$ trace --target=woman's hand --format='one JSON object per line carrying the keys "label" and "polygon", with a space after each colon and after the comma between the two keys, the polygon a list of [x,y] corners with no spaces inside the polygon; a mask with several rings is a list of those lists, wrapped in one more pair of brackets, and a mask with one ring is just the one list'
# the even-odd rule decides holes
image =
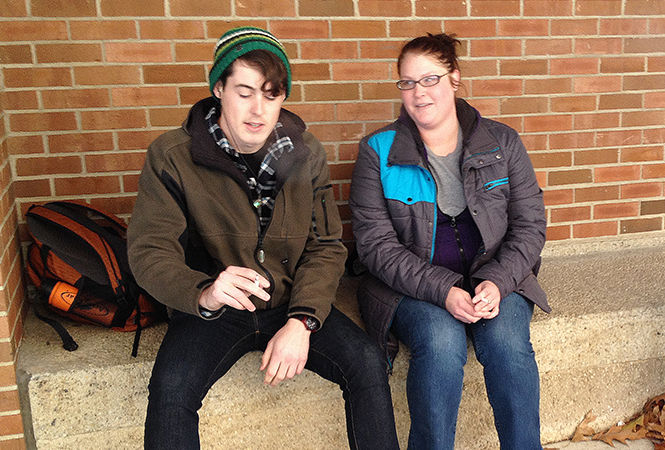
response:
{"label": "woman's hand", "polygon": [[452,287],[447,296],[445,303],[446,310],[456,319],[465,323],[474,323],[484,317],[478,315],[475,311],[473,302],[469,293],[464,290],[457,287]]}
{"label": "woman's hand", "polygon": [[489,280],[485,280],[478,285],[475,290],[476,295],[471,300],[474,306],[474,313],[485,319],[491,319],[495,317],[499,314],[499,306],[501,299],[500,291],[496,284]]}

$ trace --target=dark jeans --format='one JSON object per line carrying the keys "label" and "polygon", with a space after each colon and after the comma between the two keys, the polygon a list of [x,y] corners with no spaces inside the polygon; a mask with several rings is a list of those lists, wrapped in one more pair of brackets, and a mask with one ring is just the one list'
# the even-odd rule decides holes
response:
{"label": "dark jeans", "polygon": [[[198,428],[198,412],[209,389],[220,378],[245,354],[251,351],[263,351],[271,338],[287,322],[286,306],[268,310],[249,312],[229,308],[216,320],[207,321],[188,314],[174,312],[156,359],[149,386],[149,400],[145,430],[145,449],[195,449],[200,447]],[[379,449],[386,450],[398,448],[392,404],[387,372],[387,362],[376,345],[371,342],[367,335],[346,316],[334,308],[320,330],[311,334],[310,347],[306,368],[339,385],[344,394],[348,440],[351,449]]]}

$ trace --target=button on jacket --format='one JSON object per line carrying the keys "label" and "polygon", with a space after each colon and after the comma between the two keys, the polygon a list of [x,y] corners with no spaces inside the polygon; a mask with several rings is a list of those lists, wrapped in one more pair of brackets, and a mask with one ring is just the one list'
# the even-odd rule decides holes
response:
{"label": "button on jacket", "polygon": [[[399,300],[405,295],[445,307],[445,300],[451,287],[463,287],[463,276],[444,267],[432,265],[436,230],[436,184],[427,166],[424,145],[414,123],[402,107],[401,117],[396,121],[362,139],[353,175],[350,202],[356,246],[361,262],[367,266],[369,274],[359,288],[358,295],[362,316],[368,331],[392,358],[397,352],[397,341],[388,331]],[[463,135],[461,166],[464,192],[468,208],[481,235],[483,243],[470,264],[470,280],[473,287],[485,280],[491,280],[499,287],[502,298],[516,291],[546,311],[550,311],[545,294],[536,279],[545,238],[546,221],[543,200],[530,159],[516,131],[501,123],[484,118],[464,100],[458,99],[456,103],[457,114]]]}

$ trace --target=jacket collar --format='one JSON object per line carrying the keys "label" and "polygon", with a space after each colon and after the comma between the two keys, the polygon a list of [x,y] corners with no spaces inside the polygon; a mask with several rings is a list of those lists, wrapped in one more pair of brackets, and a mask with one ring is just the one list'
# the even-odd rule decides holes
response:
{"label": "jacket collar", "polygon": [[[219,109],[219,103],[217,99],[211,96],[196,103],[190,110],[188,116],[183,123],[182,127],[187,134],[191,136],[191,143],[190,152],[192,159],[196,164],[216,170],[222,171],[228,174],[242,185],[246,185],[244,175],[235,166],[227,154],[218,147],[207,128],[205,116],[215,104]],[[294,148],[290,153],[282,155],[275,163],[274,167],[276,171],[276,188],[275,193],[279,191],[284,183],[296,166],[295,162],[304,160],[309,150],[304,143],[302,134],[306,129],[305,123],[295,114],[282,108],[278,120],[282,123],[284,132],[291,138]]]}

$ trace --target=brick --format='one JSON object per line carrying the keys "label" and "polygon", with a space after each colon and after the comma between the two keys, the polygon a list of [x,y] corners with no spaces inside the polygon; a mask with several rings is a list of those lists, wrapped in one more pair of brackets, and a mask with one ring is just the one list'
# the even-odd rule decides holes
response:
{"label": "brick", "polygon": [[85,111],[81,112],[81,124],[84,130],[99,130],[125,128],[140,128],[146,126],[146,120],[144,111],[138,110],[125,109],[123,110],[93,111]]}
{"label": "brick", "polygon": [[381,80],[389,78],[389,65],[382,62],[377,63],[365,62],[350,62],[346,63],[333,63],[332,66],[333,80]]}
{"label": "brick", "polygon": [[[354,6],[352,0],[321,1],[319,0],[299,0],[299,8],[298,10],[299,16],[321,16],[325,17],[348,16],[354,16]],[[247,0],[242,0],[243,4]],[[264,15],[263,11],[260,15]]]}
{"label": "brick", "polygon": [[559,58],[550,60],[550,72],[552,75],[594,74],[599,72],[599,58]]}
{"label": "brick", "polygon": [[50,184],[48,180],[19,180],[13,182],[12,187],[13,187],[15,196],[19,198],[42,197],[48,197],[52,195]]}
{"label": "brick", "polygon": [[523,144],[527,148],[529,152],[543,150],[548,150],[547,140],[548,142],[548,134],[526,134],[521,136]]}
{"label": "brick", "polygon": [[[219,0],[212,2],[205,0],[169,0],[171,16],[227,16],[231,15],[231,0]],[[282,6],[283,10],[280,16],[287,16],[289,11],[287,6],[289,2],[273,2]],[[254,1],[248,1],[244,0],[241,2],[236,2],[241,10],[242,5],[254,3]],[[270,2],[262,1],[261,7],[265,7]],[[240,14],[237,9],[235,14],[243,15],[247,14]]]}
{"label": "brick", "polygon": [[417,36],[421,36],[428,32],[434,34],[441,33],[443,29],[442,22],[441,20],[419,20],[415,19],[413,20],[394,20],[389,22],[389,37],[401,37],[409,40]]}
{"label": "brick", "polygon": [[573,0],[559,0],[555,1],[547,0],[524,0],[524,16],[548,16],[552,17],[561,16],[570,16],[573,12]]}
{"label": "brick", "polygon": [[[474,107],[480,111],[482,116],[498,116],[500,113],[499,99],[493,98],[475,98],[471,103]],[[505,121],[506,118],[501,118],[501,121]],[[396,110],[399,111],[400,104]]]}
{"label": "brick", "polygon": [[120,192],[120,184],[117,176],[99,176],[97,177],[81,177],[59,178],[54,180],[56,195],[60,196],[67,195],[78,196],[83,195],[116,193]]}
{"label": "brick", "polygon": [[646,57],[607,57],[601,59],[600,72],[603,73],[616,73],[639,72],[644,72],[646,67]]}
{"label": "brick", "polygon": [[19,132],[42,131],[67,130],[72,130],[77,128],[75,114],[72,112],[50,112],[48,113],[30,113],[10,114],[10,130]]}
{"label": "brick", "polygon": [[158,108],[149,110],[149,125],[156,127],[162,126],[175,127],[179,127],[187,117],[187,114],[190,108],[188,106],[183,108]]}
{"label": "brick", "polygon": [[331,80],[330,68],[329,64],[317,63],[297,63],[291,65],[293,78],[302,81],[312,80],[316,81]]}
{"label": "brick", "polygon": [[624,54],[635,53],[660,53],[665,52],[665,40],[660,37],[650,37],[646,38],[627,38],[624,42]]}
{"label": "brick", "polygon": [[27,15],[26,4],[24,1],[3,1],[2,6],[0,9],[0,17],[21,17]]}
{"label": "brick", "polygon": [[318,138],[323,142],[329,142],[350,141],[357,142],[365,135],[362,124],[356,123],[343,123],[345,124],[327,123],[329,124],[317,125],[313,125],[309,126],[309,131],[313,133]]}
{"label": "brick", "polygon": [[0,411],[3,412],[16,411],[20,409],[19,398],[17,390],[13,390],[9,391],[0,391]]}
{"label": "brick", "polygon": [[[310,41],[308,42],[302,42],[300,48],[300,58],[305,59],[354,59],[358,57],[358,43],[349,41]],[[360,45],[370,45],[379,46],[382,44],[388,48],[392,48],[391,42],[379,41],[375,42],[371,41],[364,41]],[[364,58],[370,57],[363,55]]]}
{"label": "brick", "polygon": [[6,436],[13,435],[19,435],[23,433],[23,428],[22,419],[20,414],[16,414],[14,415],[0,416],[0,430],[2,430],[2,434]]}
{"label": "brick", "polygon": [[337,119],[345,121],[384,120],[389,120],[393,118],[392,109],[392,104],[388,102],[361,102],[359,103],[345,103],[337,105]]}
{"label": "brick", "polygon": [[358,9],[360,16],[381,17],[411,16],[411,5],[407,2],[400,0],[358,0]]}
{"label": "brick", "polygon": [[16,384],[15,367],[12,365],[8,366],[0,366],[0,387],[6,387],[15,386]]}
{"label": "brick", "polygon": [[549,24],[547,19],[505,19],[498,21],[498,36],[507,36],[511,37],[520,36],[544,36],[548,35],[549,29]]}
{"label": "brick", "polygon": [[500,73],[502,76],[519,75],[546,75],[548,72],[548,61],[544,59],[522,59],[518,60],[500,60]]}
{"label": "brick", "polygon": [[641,132],[638,130],[630,130],[608,131],[603,130],[596,133],[596,145],[600,147],[617,146],[633,145],[641,143]]}
{"label": "brick", "polygon": [[574,116],[574,129],[578,130],[581,129],[592,129],[596,130],[606,128],[614,128],[619,126],[620,120],[620,113],[616,112],[612,112],[608,113],[578,114]]}
{"label": "brick", "polygon": [[504,124],[512,128],[519,133],[525,132],[524,128],[523,119],[521,116],[509,116],[505,117],[501,117],[499,121]]}
{"label": "brick", "polygon": [[617,221],[605,221],[607,222],[602,222],[578,224],[573,224],[573,238],[585,238],[617,235],[617,229],[618,225]]}
{"label": "brick", "polygon": [[180,102],[183,105],[192,105],[197,102],[197,101],[210,95],[210,92],[207,86],[201,87],[179,87],[178,90],[179,90]]}
{"label": "brick", "polygon": [[585,220],[589,220],[591,217],[591,206],[578,206],[576,207],[558,208],[550,210],[550,219],[551,223],[564,222],[572,222]]}
{"label": "brick", "polygon": [[449,17],[453,16],[457,17],[467,15],[466,1],[462,0],[415,0],[415,16],[434,17],[440,17],[438,16]]}
{"label": "brick", "polygon": [[[577,18],[573,19],[558,19],[551,21],[551,34],[554,36],[575,36],[596,35],[598,31],[598,19],[581,19]],[[551,3],[559,3],[557,2],[548,2]]]}
{"label": "brick", "polygon": [[618,54],[622,53],[622,38],[612,38],[604,37],[602,38],[576,38],[575,43],[574,50],[576,54]]}
{"label": "brick", "polygon": [[592,171],[588,169],[576,169],[572,170],[552,171],[548,173],[548,186],[555,186],[571,184],[582,184],[592,182]]}
{"label": "brick", "polygon": [[604,16],[619,15],[621,14],[621,0],[576,0],[575,7],[575,11],[576,15]]}
{"label": "brick", "polygon": [[20,88],[50,86],[70,86],[72,82],[71,76],[69,68],[44,67],[16,68],[18,69],[7,68],[3,69],[4,81],[5,88]]}
{"label": "brick", "polygon": [[[143,20],[139,22],[140,37],[143,39],[201,39],[205,38],[205,29],[202,21],[192,20]],[[212,44],[207,44],[210,50],[210,55],[212,55]],[[217,1],[215,4],[222,3]]]}
{"label": "brick", "polygon": [[395,99],[399,98],[399,94],[396,87],[394,83],[361,83],[362,99],[367,100],[382,100]]}
{"label": "brick", "polygon": [[143,66],[144,82],[148,84],[152,84],[187,83],[204,83],[206,80],[206,74],[203,65],[157,65]]}
{"label": "brick", "polygon": [[130,197],[94,198],[90,200],[91,206],[102,209],[116,215],[124,215],[131,214],[136,200],[136,196],[128,196]]}
{"label": "brick", "polygon": [[665,75],[626,75],[624,78],[623,89],[628,91],[633,90],[657,90],[665,88]]}
{"label": "brick", "polygon": [[621,76],[597,76],[595,77],[580,77],[573,79],[574,92],[579,93],[606,92],[619,91],[621,90]]}
{"label": "brick", "polygon": [[561,55],[572,54],[572,39],[528,39],[525,43],[525,55]]}
{"label": "brick", "polygon": [[606,219],[628,217],[633,217],[638,215],[639,209],[639,202],[629,202],[625,203],[615,203],[594,205],[593,212],[593,219]]}
{"label": "brick", "polygon": [[642,178],[646,179],[653,178],[661,178],[665,177],[665,164],[653,164],[649,165],[644,165],[643,170]]}
{"label": "brick", "polygon": [[546,190],[543,192],[544,196],[544,201],[547,206],[566,204],[573,203],[573,189],[558,189],[556,190]]}
{"label": "brick", "polygon": [[546,240],[549,241],[569,239],[570,237],[570,225],[565,225],[561,226],[548,226],[546,230]]}
{"label": "brick", "polygon": [[548,112],[548,99],[545,97],[516,97],[512,98],[508,97],[499,99],[500,111],[501,114],[525,114],[544,113]]}
{"label": "brick", "polygon": [[[371,20],[355,20],[353,21],[331,21],[331,30],[332,38],[381,38],[387,36],[386,24],[385,21]],[[322,4],[327,2],[318,2]]]}
{"label": "brick", "polygon": [[114,148],[112,133],[108,132],[98,133],[94,132],[92,133],[53,134],[49,134],[48,139],[49,149],[51,153],[62,153],[85,152],[111,150]]}
{"label": "brick", "polygon": [[615,200],[619,199],[619,186],[614,185],[614,186],[609,185],[607,186],[599,186],[584,188],[578,188],[574,190],[574,201],[579,203],[586,202],[594,202],[611,200]]}
{"label": "brick", "polygon": [[89,40],[126,39],[137,39],[136,26],[134,22],[128,20],[124,21],[114,20],[82,20],[80,21],[70,21],[70,26],[71,38],[74,40]]}
{"label": "brick", "polygon": [[530,154],[530,158],[533,164],[534,168],[568,167],[571,166],[572,160],[572,156],[570,152],[558,152],[556,153],[534,153]]}
{"label": "brick", "polygon": [[77,44],[40,44],[36,45],[36,55],[38,64],[39,63],[83,62],[98,62],[102,60],[101,48],[99,44]]}
{"label": "brick", "polygon": [[130,88],[113,88],[111,91],[113,106],[142,106],[165,105],[176,105],[178,102],[178,91],[176,87],[134,87]]}
{"label": "brick", "polygon": [[495,56],[493,57],[512,56],[522,56],[522,49],[520,40],[516,39],[493,39],[491,40],[472,40],[471,43],[470,51],[471,56],[476,57]]}
{"label": "brick", "polygon": [[41,92],[44,108],[49,109],[89,108],[94,107],[106,107],[110,105],[109,94],[107,89],[67,89],[65,90],[46,90]]}
{"label": "brick", "polygon": [[[444,20],[444,30],[448,33],[453,33],[466,39],[476,37],[493,37],[497,35],[497,19],[471,19],[473,20],[460,19]],[[443,14],[443,16],[447,16],[447,14]]]}
{"label": "brick", "polygon": [[308,38],[317,39],[325,39],[330,37],[329,34],[328,22],[321,20],[290,20],[286,21],[275,21],[271,23],[270,31],[280,39],[298,39],[303,40]]}
{"label": "brick", "polygon": [[111,62],[169,62],[172,60],[171,53],[171,47],[169,43],[155,43],[141,42],[137,43],[129,42],[108,42],[104,44],[105,48],[106,61]]}
{"label": "brick", "polygon": [[44,153],[43,141],[41,136],[29,136],[25,135],[23,136],[10,136],[7,140],[7,148],[10,155]]}
{"label": "brick", "polygon": [[[129,17],[138,16],[164,16],[164,0],[143,0],[139,2],[127,2],[124,0],[100,0],[102,16],[125,16]],[[221,0],[215,3],[222,3]]]}
{"label": "brick", "polygon": [[145,149],[158,137],[165,132],[162,130],[151,130],[149,131],[130,131],[118,132],[118,150],[124,150]]}
{"label": "brick", "polygon": [[622,35],[633,36],[647,33],[648,23],[646,18],[601,18],[599,25],[599,34],[604,35]]}
{"label": "brick", "polygon": [[353,163],[339,163],[335,164],[329,164],[330,170],[330,176],[331,180],[347,180],[351,179],[352,172],[355,164]]}
{"label": "brick", "polygon": [[665,214],[665,200],[656,200],[652,201],[642,201],[640,205],[640,215]]}
{"label": "brick", "polygon": [[195,61],[198,62],[212,60],[212,50],[215,48],[208,43],[188,43],[190,42],[183,43],[175,42],[175,62]]}
{"label": "brick", "polygon": [[619,154],[618,149],[596,149],[598,150],[576,151],[574,154],[574,165],[578,166],[582,165],[586,165],[609,164],[618,162]]}
{"label": "brick", "polygon": [[620,113],[622,117],[621,124],[624,127],[632,127],[654,125],[658,125],[662,126],[665,122],[665,110],[653,110],[649,111],[633,111]]}
{"label": "brick", "polygon": [[74,67],[74,78],[77,85],[106,85],[129,84],[139,84],[141,81],[141,72],[139,67],[127,65],[106,65],[102,66],[84,66]]}
{"label": "brick", "polygon": [[132,153],[130,152],[122,152],[124,153],[87,155],[85,159],[86,168],[89,173],[108,172],[117,172],[135,170],[140,170],[144,164],[145,156],[145,152]]}
{"label": "brick", "polygon": [[640,177],[640,166],[636,165],[631,165],[629,166],[604,167],[594,168],[594,179],[596,183],[608,182],[625,181],[638,180]]}
{"label": "brick", "polygon": [[566,114],[563,115],[528,116],[524,118],[524,128],[525,132],[559,131],[571,130],[572,126],[572,115]]}
{"label": "brick", "polygon": [[95,0],[79,0],[74,2],[67,0],[29,0],[31,12],[32,16],[57,17],[78,17],[89,16],[93,17],[97,15],[96,9]]}
{"label": "brick", "polygon": [[[459,63],[460,71],[463,77],[464,78],[499,76],[498,65],[498,60],[460,60]],[[516,76],[520,74],[512,74]],[[463,79],[461,83],[465,83]]]}
{"label": "brick", "polygon": [[358,144],[340,144],[338,152],[340,161],[356,161],[358,154]]}
{"label": "brick", "polygon": [[598,104],[598,110],[609,109],[621,109],[642,108],[642,94],[609,94],[605,95],[601,95]]}
{"label": "brick", "polygon": [[522,81],[519,79],[499,79],[497,80],[472,80],[472,91],[474,97],[489,96],[503,96],[522,95]]}
{"label": "brick", "polygon": [[621,153],[620,162],[634,162],[657,161],[663,161],[664,154],[663,145],[657,146],[642,147],[626,148],[622,148]]}
{"label": "brick", "polygon": [[649,24],[648,29],[650,34],[655,35],[661,34],[665,34],[665,18],[661,17],[659,18],[649,18]]}
{"label": "brick", "polygon": [[334,83],[336,84],[314,84],[305,86],[305,101],[332,101],[355,100],[360,99],[358,86],[356,83],[344,84]]}
{"label": "brick", "polygon": [[82,169],[81,160],[78,156],[54,156],[52,157],[42,157],[20,158],[16,160],[16,172],[18,176],[31,176],[51,174],[76,174],[81,173]]}
{"label": "brick", "polygon": [[597,101],[596,96],[572,96],[568,97],[551,97],[551,108],[553,112],[572,112],[591,111],[595,110]]}
{"label": "brick", "polygon": [[511,16],[518,16],[520,13],[520,0],[474,0],[471,4],[471,16],[496,16],[500,17]]}
{"label": "brick", "polygon": [[21,44],[17,45],[0,45],[0,64],[29,64],[33,63],[31,50],[29,45],[24,45]]}
{"label": "brick", "polygon": [[661,127],[656,129],[646,129],[643,131],[644,135],[644,143],[665,143],[665,129]]}
{"label": "brick", "polygon": [[663,229],[663,219],[660,217],[653,217],[655,218],[650,218],[627,220],[620,220],[620,234],[636,233],[652,231],[659,231]]}
{"label": "brick", "polygon": [[135,175],[126,175],[122,176],[123,184],[124,188],[124,192],[129,193],[136,193],[138,190],[138,185],[139,175],[137,174]]}
{"label": "brick", "polygon": [[524,94],[530,95],[537,94],[560,94],[572,92],[572,78],[545,78],[543,79],[526,79],[524,82]]}
{"label": "brick", "polygon": [[630,15],[665,15],[665,5],[662,1],[658,0],[631,0],[628,2],[626,2],[625,14]]}
{"label": "brick", "polygon": [[651,92],[644,94],[644,104],[645,108],[653,109],[660,108],[665,108],[665,92]]}
{"label": "brick", "polygon": [[[234,19],[226,20],[206,20],[204,26],[207,30],[207,38],[216,40],[229,30],[237,27],[246,26],[252,26],[268,30],[274,33],[274,30],[268,27],[268,22],[264,19],[248,18],[250,19],[242,19],[238,20]],[[282,35],[277,35],[281,39],[285,38]]]}
{"label": "brick", "polygon": [[360,52],[361,58],[378,59],[384,58],[392,61],[396,60],[404,43],[393,41],[360,41]]}
{"label": "brick", "polygon": [[304,103],[306,104],[291,105],[288,109],[303,118],[307,123],[324,122],[337,119],[334,103]]}
{"label": "brick", "polygon": [[663,183],[652,182],[643,183],[623,184],[621,187],[621,199],[634,198],[661,197],[663,192]]}
{"label": "brick", "polygon": [[36,90],[31,90],[29,91],[8,91],[0,92],[0,96],[2,99],[2,107],[5,111],[29,109],[38,109],[39,107]]}

